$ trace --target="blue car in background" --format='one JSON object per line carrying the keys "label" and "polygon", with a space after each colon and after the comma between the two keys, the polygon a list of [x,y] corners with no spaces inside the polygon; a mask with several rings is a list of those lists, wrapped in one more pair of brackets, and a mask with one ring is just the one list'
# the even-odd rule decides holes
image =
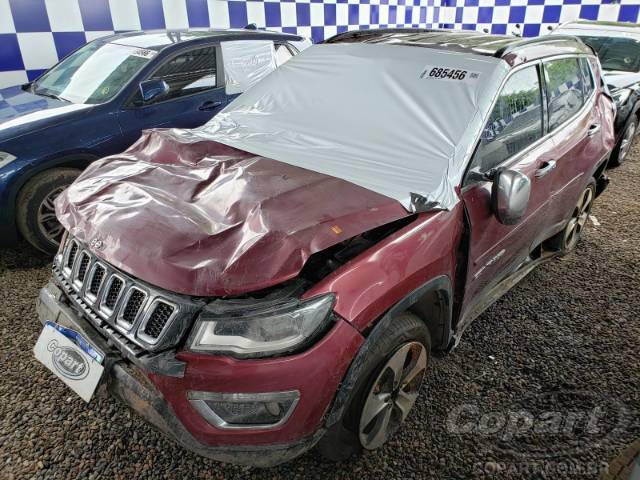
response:
{"label": "blue car in background", "polygon": [[53,201],[80,173],[93,160],[125,150],[138,139],[143,129],[163,127],[194,128],[207,122],[235,96],[226,94],[224,64],[222,60],[222,42],[243,40],[265,40],[274,42],[276,65],[282,64],[310,43],[299,36],[250,28],[238,30],[159,32],[130,32],[98,39],[76,50],[32,83],[0,90],[0,241],[4,246],[14,244],[21,236],[41,251],[55,252],[63,232],[55,216]]}

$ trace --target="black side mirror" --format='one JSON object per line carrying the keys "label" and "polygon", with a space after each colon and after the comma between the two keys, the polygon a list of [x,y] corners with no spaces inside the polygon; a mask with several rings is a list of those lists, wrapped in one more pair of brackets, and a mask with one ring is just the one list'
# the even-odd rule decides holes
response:
{"label": "black side mirror", "polygon": [[166,96],[170,89],[169,85],[165,81],[161,79],[151,79],[140,83],[139,87],[143,103],[147,103],[153,100],[156,100]]}
{"label": "black side mirror", "polygon": [[527,176],[517,171],[500,168],[494,172],[491,199],[493,212],[499,222],[506,225],[512,225],[517,223],[521,220],[527,209],[531,190],[531,182]]}

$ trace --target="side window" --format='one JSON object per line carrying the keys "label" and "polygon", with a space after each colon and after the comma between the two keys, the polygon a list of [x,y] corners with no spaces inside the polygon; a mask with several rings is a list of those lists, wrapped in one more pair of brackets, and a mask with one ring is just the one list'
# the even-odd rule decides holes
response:
{"label": "side window", "polygon": [[582,73],[583,77],[583,88],[585,99],[589,98],[591,94],[594,90],[595,86],[590,64],[588,59],[582,56],[579,60]]}
{"label": "side window", "polygon": [[214,46],[210,46],[189,51],[172,58],[155,71],[151,78],[158,79],[162,79],[169,85],[170,89],[168,95],[161,100],[162,101],[188,95],[216,87],[216,50]]}
{"label": "side window", "polygon": [[584,94],[581,70],[578,61],[577,57],[554,60],[545,63],[546,84],[549,118],[549,129],[553,130],[562,124],[580,110],[584,103]]}
{"label": "side window", "polygon": [[479,167],[482,172],[490,170],[527,147],[542,137],[543,133],[543,115],[541,91],[537,66],[531,66],[517,72],[509,78],[499,96],[483,132],[473,160],[473,167]]}
{"label": "side window", "polygon": [[276,64],[278,67],[285,63],[294,56],[293,55],[289,48],[284,44],[275,44],[275,56]]}

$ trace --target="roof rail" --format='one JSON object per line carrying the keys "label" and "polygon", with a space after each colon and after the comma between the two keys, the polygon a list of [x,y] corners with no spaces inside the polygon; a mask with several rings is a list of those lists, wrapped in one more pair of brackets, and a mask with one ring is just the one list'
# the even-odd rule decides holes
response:
{"label": "roof rail", "polygon": [[578,41],[575,36],[567,35],[546,35],[541,37],[526,38],[518,41],[513,42],[499,49],[495,52],[494,57],[500,58],[509,53],[515,50],[528,45],[533,45],[552,41],[563,40],[570,40],[575,42]]}
{"label": "roof rail", "polygon": [[422,33],[439,32],[446,33],[448,29],[424,28],[384,28],[380,29],[353,30],[337,34],[323,41],[322,43],[330,43],[347,38],[355,38],[367,36],[373,36],[397,33]]}

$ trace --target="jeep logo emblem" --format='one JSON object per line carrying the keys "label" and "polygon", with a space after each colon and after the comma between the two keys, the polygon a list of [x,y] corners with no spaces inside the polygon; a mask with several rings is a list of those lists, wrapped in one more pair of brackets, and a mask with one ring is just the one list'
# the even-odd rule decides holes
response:
{"label": "jeep logo emblem", "polygon": [[58,342],[54,339],[49,342],[47,346],[47,350],[52,353],[52,363],[58,372],[65,377],[74,380],[80,380],[85,378],[89,372],[89,364],[82,355],[72,348],[58,345]]}
{"label": "jeep logo emblem", "polygon": [[97,238],[95,238],[90,241],[90,247],[96,250],[100,250],[104,245],[104,243],[101,239]]}

